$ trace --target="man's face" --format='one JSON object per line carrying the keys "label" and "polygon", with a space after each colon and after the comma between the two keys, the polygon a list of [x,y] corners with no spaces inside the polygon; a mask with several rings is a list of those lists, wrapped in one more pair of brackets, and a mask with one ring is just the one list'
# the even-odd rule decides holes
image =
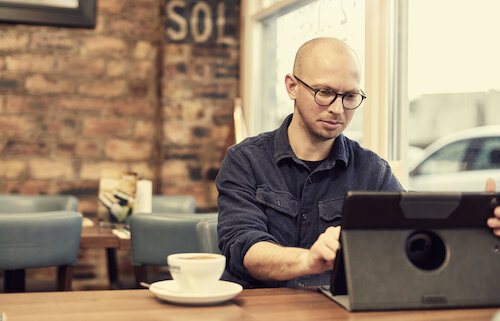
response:
{"label": "man's face", "polygon": [[[333,52],[328,48],[323,48],[313,52],[307,59],[298,77],[314,89],[327,89],[332,90],[338,93],[360,93],[360,69],[356,58],[344,52]],[[314,99],[314,92],[296,80],[297,83],[295,103],[295,113],[298,118],[300,126],[312,140],[319,141],[323,141],[332,139],[340,135],[349,124],[354,114],[354,110],[349,110],[342,107],[342,97],[338,96],[336,100],[331,105],[327,106],[318,105]]]}

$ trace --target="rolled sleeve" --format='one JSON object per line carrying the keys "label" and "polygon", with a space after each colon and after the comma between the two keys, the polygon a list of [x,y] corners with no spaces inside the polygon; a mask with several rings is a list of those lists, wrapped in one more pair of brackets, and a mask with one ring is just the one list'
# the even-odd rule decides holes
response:
{"label": "rolled sleeve", "polygon": [[243,266],[243,260],[246,253],[251,246],[260,241],[278,242],[267,230],[267,218],[262,207],[256,199],[256,185],[251,167],[242,154],[233,146],[228,151],[216,179],[216,185],[219,192],[218,200],[219,208],[218,230],[219,246],[227,259],[226,276],[244,286],[257,283]]}

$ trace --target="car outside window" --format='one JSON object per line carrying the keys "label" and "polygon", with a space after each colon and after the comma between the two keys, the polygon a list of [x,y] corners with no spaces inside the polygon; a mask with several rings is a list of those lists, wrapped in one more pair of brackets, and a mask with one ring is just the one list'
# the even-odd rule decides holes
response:
{"label": "car outside window", "polygon": [[445,146],[434,153],[430,156],[419,166],[415,169],[415,174],[420,175],[442,174],[463,171],[466,167],[465,159],[470,140],[461,140]]}
{"label": "car outside window", "polygon": [[471,165],[471,170],[481,170],[496,169],[500,168],[500,137],[487,137],[482,140],[481,146],[477,152],[477,155],[474,161]]}

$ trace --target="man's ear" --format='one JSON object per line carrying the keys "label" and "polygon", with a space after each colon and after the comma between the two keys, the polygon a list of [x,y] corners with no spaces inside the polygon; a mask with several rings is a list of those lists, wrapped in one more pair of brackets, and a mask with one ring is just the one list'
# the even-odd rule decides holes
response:
{"label": "man's ear", "polygon": [[297,85],[298,85],[295,79],[291,74],[287,74],[285,77],[285,86],[288,94],[291,99],[294,100],[296,99],[296,95]]}

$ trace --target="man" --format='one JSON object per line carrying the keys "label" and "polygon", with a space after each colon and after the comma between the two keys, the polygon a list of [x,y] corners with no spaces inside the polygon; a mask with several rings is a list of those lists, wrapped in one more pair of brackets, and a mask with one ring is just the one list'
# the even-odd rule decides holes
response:
{"label": "man", "polygon": [[355,110],[362,102],[365,97],[361,87],[361,70],[359,61],[353,50],[340,40],[332,38],[318,38],[307,42],[298,49],[292,73],[285,76],[285,85],[289,96],[294,102],[294,113],[286,118],[281,127],[274,131],[250,138],[230,148],[221,166],[216,182],[219,193],[219,219],[218,230],[220,246],[228,262],[223,279],[240,283],[247,288],[276,286],[299,287],[328,284],[339,243],[341,212],[344,195],[350,190],[400,191],[402,188],[386,161],[342,135],[352,118]]}

